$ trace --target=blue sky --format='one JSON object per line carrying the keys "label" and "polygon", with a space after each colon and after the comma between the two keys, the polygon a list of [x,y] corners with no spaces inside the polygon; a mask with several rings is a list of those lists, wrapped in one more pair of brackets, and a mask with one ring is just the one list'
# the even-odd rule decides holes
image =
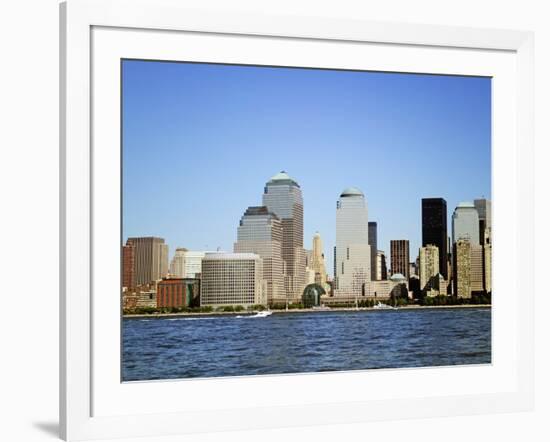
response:
{"label": "blue sky", "polygon": [[332,269],[332,248],[335,242],[335,208],[340,192],[351,185],[361,188],[367,199],[370,221],[378,221],[378,248],[389,254],[389,240],[410,239],[411,260],[415,260],[421,241],[421,197],[442,197],[447,200],[449,227],[452,211],[459,202],[484,196],[490,198],[491,168],[491,80],[487,78],[203,64],[136,61],[125,60],[123,65],[123,236],[162,236],[170,246],[170,255],[179,246],[194,250],[232,250],[240,217],[248,206],[260,205],[264,186],[271,176],[284,169],[301,185],[304,199],[304,247],[311,248],[312,235],[318,230],[323,238],[328,269]]}

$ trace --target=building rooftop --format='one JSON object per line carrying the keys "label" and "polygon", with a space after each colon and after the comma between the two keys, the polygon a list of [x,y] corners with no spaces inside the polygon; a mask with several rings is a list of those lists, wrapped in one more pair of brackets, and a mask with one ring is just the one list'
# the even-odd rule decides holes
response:
{"label": "building rooftop", "polygon": [[299,187],[298,183],[285,172],[286,171],[282,171],[272,176],[274,177],[271,177],[267,184],[290,184],[295,185]]}
{"label": "building rooftop", "polygon": [[358,188],[356,187],[347,187],[340,195],[340,197],[359,196],[364,196],[363,192]]}
{"label": "building rooftop", "polygon": [[405,281],[406,279],[404,275],[400,273],[394,273],[390,278],[390,280],[395,281]]}
{"label": "building rooftop", "polygon": [[469,201],[464,201],[466,202],[460,202],[457,207],[458,208],[475,208],[475,207],[474,203]]}
{"label": "building rooftop", "polygon": [[243,215],[248,216],[268,215],[274,218],[278,219],[278,218],[274,213],[270,212],[266,206],[249,206]]}
{"label": "building rooftop", "polygon": [[219,252],[215,252],[211,253],[207,253],[203,259],[214,260],[241,260],[260,259],[259,255],[252,253],[241,253]]}

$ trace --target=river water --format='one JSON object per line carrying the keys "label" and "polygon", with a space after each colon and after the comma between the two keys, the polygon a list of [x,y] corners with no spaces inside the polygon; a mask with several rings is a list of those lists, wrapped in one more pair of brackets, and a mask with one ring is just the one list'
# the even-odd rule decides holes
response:
{"label": "river water", "polygon": [[450,309],[389,310],[345,312],[278,313],[265,318],[237,317],[233,316],[123,319],[123,348],[122,363],[123,381],[226,376],[314,372],[342,370],[480,364],[491,363],[491,308],[454,308]]}

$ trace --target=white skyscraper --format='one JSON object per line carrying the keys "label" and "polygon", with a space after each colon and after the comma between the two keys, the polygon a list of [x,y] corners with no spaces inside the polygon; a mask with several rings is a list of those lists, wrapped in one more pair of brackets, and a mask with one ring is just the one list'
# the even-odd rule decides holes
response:
{"label": "white skyscraper", "polygon": [[479,237],[480,239],[479,230],[479,215],[473,203],[469,202],[461,202],[455,209],[452,218],[453,239],[453,243],[455,243],[460,239],[469,240],[471,244],[480,244]]}
{"label": "white skyscraper", "polygon": [[181,278],[185,278],[185,253],[188,250],[184,248],[177,248],[173,257],[170,264],[170,273],[171,277]]}
{"label": "white skyscraper", "polygon": [[366,200],[362,191],[354,187],[349,187],[342,192],[337,203],[336,218],[336,251],[335,256],[336,266],[336,294],[360,296],[367,293],[370,280],[370,249],[368,235],[368,213]]}

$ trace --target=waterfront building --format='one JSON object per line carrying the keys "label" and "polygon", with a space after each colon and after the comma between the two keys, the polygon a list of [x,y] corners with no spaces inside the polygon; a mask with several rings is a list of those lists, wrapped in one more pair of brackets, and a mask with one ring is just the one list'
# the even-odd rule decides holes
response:
{"label": "waterfront building", "polygon": [[470,273],[470,279],[471,291],[474,293],[482,293],[484,290],[484,281],[483,254],[483,247],[478,244],[471,244],[471,250],[470,248],[471,257],[470,266],[471,264]]}
{"label": "waterfront building", "polygon": [[304,290],[302,297],[302,303],[305,308],[309,308],[319,306],[321,305],[321,296],[326,294],[325,289],[319,284],[313,283],[307,285]]}
{"label": "waterfront building", "polygon": [[123,288],[122,295],[122,303],[123,309],[127,309],[131,310],[137,308],[143,308],[147,307],[151,308],[155,308],[157,304],[156,297],[156,292],[157,282],[153,282],[151,283],[127,288]]}
{"label": "waterfront building", "polygon": [[315,274],[315,282],[325,288],[327,281],[327,275],[324,256],[322,239],[319,233],[320,232],[316,232],[313,238],[313,246],[311,260],[311,267]]}
{"label": "waterfront building", "polygon": [[435,275],[439,274],[439,251],[436,245],[428,245],[424,247],[421,247],[419,251],[420,265],[420,286],[422,291],[426,291],[430,289],[430,284],[432,279]]}
{"label": "waterfront building", "polygon": [[140,285],[147,284],[165,277],[168,272],[168,245],[164,243],[164,239],[155,237],[133,237],[127,239],[127,245],[131,244],[134,248],[134,281],[135,285]]}
{"label": "waterfront building", "polygon": [[135,248],[131,242],[127,242],[127,244],[123,246],[122,251],[122,287],[129,288],[133,288],[135,285]]}
{"label": "waterfront building", "polygon": [[422,198],[422,247],[430,244],[435,245],[439,251],[439,268],[444,277],[448,278],[447,265],[448,249],[447,220],[447,204],[445,199],[441,198]]}
{"label": "waterfront building", "polygon": [[254,253],[258,255],[262,258],[263,266],[263,278],[266,282],[266,295],[268,304],[286,303],[286,297],[284,283],[284,272],[282,252],[283,227],[280,219],[265,206],[254,206],[247,208],[240,221],[237,231],[237,241],[234,245],[234,252],[239,253]]}
{"label": "waterfront building", "polygon": [[183,262],[183,275],[175,274],[177,273],[172,274],[172,269],[171,272],[172,276],[187,278],[199,278],[201,273],[202,267],[202,260],[207,253],[217,253],[213,251],[196,251],[188,250],[184,248],[179,248],[177,252],[180,258],[179,257],[180,262]]}
{"label": "waterfront building", "polygon": [[407,280],[409,277],[409,261],[410,257],[409,248],[409,240],[391,240],[390,245],[391,274],[402,274]]}
{"label": "waterfront building", "polygon": [[202,261],[202,269],[200,289],[200,306],[215,306],[233,305],[248,306],[261,304],[266,306],[267,300],[265,295],[266,287],[262,274],[263,264],[260,256],[252,253],[207,253]]}
{"label": "waterfront building", "polygon": [[491,228],[489,227],[485,229],[484,236],[484,247],[483,245],[484,260],[483,264],[484,270],[484,290],[488,293],[492,292],[491,277],[492,253]]}
{"label": "waterfront building", "polygon": [[421,289],[420,280],[419,276],[415,274],[416,275],[411,275],[409,279],[409,289],[412,294],[413,299],[419,299],[421,296]]}
{"label": "waterfront building", "polygon": [[371,281],[370,286],[369,298],[373,298],[377,300],[383,301],[389,299],[392,286],[392,282],[388,279],[384,279],[386,280],[381,280]]}
{"label": "waterfront building", "polygon": [[189,251],[185,248],[177,248],[173,257],[170,263],[170,276],[174,278],[183,278],[186,276],[185,267],[185,254]]}
{"label": "waterfront building", "polygon": [[384,251],[380,250],[377,251],[376,268],[376,280],[387,280],[387,271],[386,256]]}
{"label": "waterfront building", "polygon": [[390,292],[389,296],[394,299],[399,298],[408,298],[408,280],[403,274],[399,273],[394,273],[390,278]]}
{"label": "waterfront building", "polygon": [[478,213],[479,220],[479,224],[480,244],[484,244],[485,229],[491,229],[491,214],[492,210],[491,205],[491,200],[483,198],[474,200],[474,205]]}
{"label": "waterfront building", "polygon": [[454,263],[453,268],[454,268],[453,283],[454,285],[453,290],[455,296],[465,298],[471,298],[471,284],[470,280],[471,268],[471,242],[467,239],[460,239],[453,244],[453,259]]}
{"label": "waterfront building", "polygon": [[436,275],[432,276],[429,284],[429,288],[425,292],[428,296],[432,297],[439,296],[447,296],[447,282],[441,273],[437,273]]}
{"label": "waterfront building", "polygon": [[262,200],[267,209],[281,220],[282,228],[282,256],[284,267],[284,279],[285,297],[290,300],[300,300],[305,284],[306,274],[305,270],[306,266],[305,252],[303,246],[303,198],[299,184],[283,171],[274,176],[266,183]]}
{"label": "waterfront building", "polygon": [[376,268],[377,260],[377,253],[378,249],[377,236],[377,222],[368,222],[368,236],[370,248],[370,267],[371,273],[370,280],[377,280],[377,266]]}
{"label": "waterfront building", "polygon": [[461,202],[455,209],[452,218],[453,244],[454,243],[461,239],[465,239],[469,240],[470,244],[480,244],[479,237],[479,218],[478,213],[473,203],[469,202]]}
{"label": "waterfront building", "polygon": [[363,193],[359,188],[349,187],[342,192],[337,203],[336,214],[336,271],[335,275],[336,285],[336,295],[343,295],[360,296],[364,294],[370,279],[370,249],[368,235],[368,214],[367,203]]}
{"label": "waterfront building", "polygon": [[174,307],[175,308],[188,307],[199,304],[198,299],[200,292],[200,280],[193,278],[163,278],[157,285],[156,306],[160,308]]}

